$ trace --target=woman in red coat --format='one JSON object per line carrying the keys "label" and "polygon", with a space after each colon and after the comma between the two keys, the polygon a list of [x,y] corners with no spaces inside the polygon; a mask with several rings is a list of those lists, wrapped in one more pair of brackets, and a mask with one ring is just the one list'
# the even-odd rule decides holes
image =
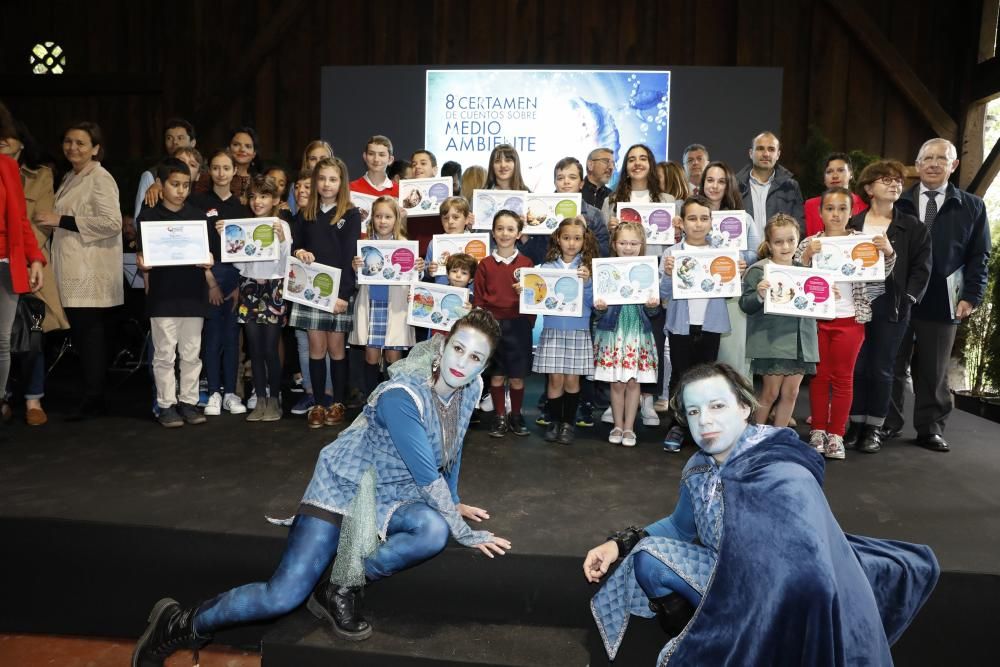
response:
{"label": "woman in red coat", "polygon": [[[42,270],[45,261],[30,227],[18,164],[11,158],[0,154],[0,388],[5,388],[10,368],[10,338],[20,293],[39,291],[43,282]],[[0,103],[0,137],[14,136],[15,132],[12,119],[5,106]],[[0,412],[5,420],[9,417],[10,411],[4,400],[0,399]]]}
{"label": "woman in red coat", "polygon": [[[853,177],[853,167],[848,155],[844,153],[831,153],[826,160],[824,168],[824,191],[837,187],[851,189],[850,183]],[[804,206],[806,229],[806,237],[812,236],[826,229],[820,215],[820,197],[818,196],[805,201]],[[868,208],[859,195],[852,192],[852,216],[862,212]]]}

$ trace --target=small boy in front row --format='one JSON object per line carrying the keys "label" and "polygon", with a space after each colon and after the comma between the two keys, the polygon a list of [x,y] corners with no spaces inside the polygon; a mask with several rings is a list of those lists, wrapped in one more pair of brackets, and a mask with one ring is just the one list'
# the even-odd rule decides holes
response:
{"label": "small boy in front row", "polygon": [[[144,265],[143,244],[143,222],[205,220],[205,214],[186,202],[191,189],[191,176],[189,166],[177,158],[167,158],[157,167],[157,176],[162,184],[162,199],[154,208],[143,208],[136,222],[139,233],[137,263],[145,272],[147,291],[146,300],[154,352],[152,364],[159,409],[158,423],[168,428],[203,423],[207,420],[197,407],[199,392],[198,384],[202,366],[200,356],[202,326],[208,309],[210,290],[221,290],[211,273],[212,259],[205,265],[166,266],[150,268]],[[177,353],[180,357],[180,387],[176,385],[174,366]]]}
{"label": "small boy in front row", "polygon": [[[472,308],[471,304],[473,291],[473,282],[478,262],[473,256],[465,253],[457,253],[448,257],[445,265],[447,273],[445,277],[449,286],[466,289],[468,293],[463,304],[464,312],[469,312]],[[444,337],[447,332],[431,329],[429,337],[439,336]]]}

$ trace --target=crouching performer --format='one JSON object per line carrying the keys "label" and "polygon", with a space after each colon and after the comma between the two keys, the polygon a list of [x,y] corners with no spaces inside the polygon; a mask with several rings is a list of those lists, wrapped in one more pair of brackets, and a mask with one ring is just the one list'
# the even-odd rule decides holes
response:
{"label": "crouching performer", "polygon": [[630,613],[649,618],[657,615],[669,639],[660,654],[656,665],[892,665],[890,649],[930,595],[939,574],[936,558],[927,546],[843,534],[822,491],[824,460],[790,429],[748,424],[756,406],[752,386],[728,365],[715,363],[697,366],[684,375],[672,403],[678,419],[686,422],[700,449],[683,468],[678,504],[672,515],[646,527],[624,529],[587,553],[583,568],[589,582],[599,582],[618,558],[624,559],[590,604],[609,656],[613,660],[622,642]]}
{"label": "crouching performer", "polygon": [[[484,509],[461,504],[457,492],[463,440],[483,386],[480,376],[497,344],[501,329],[491,314],[477,308],[456,323],[449,334],[415,346],[408,357],[390,367],[390,378],[373,392],[359,417],[320,453],[316,468],[291,526],[282,560],[270,580],[238,587],[200,604],[184,607],[168,597],[156,603],[133,654],[132,667],[160,666],[168,655],[183,647],[196,650],[208,642],[213,632],[227,626],[281,615],[292,611],[308,598],[307,608],[319,618],[329,622],[335,634],[350,641],[370,637],[372,629],[361,613],[364,583],[382,579],[431,558],[443,550],[450,534],[462,545],[479,549],[486,555],[503,554],[512,546],[507,540],[482,530],[472,530],[465,520],[481,521],[490,517]],[[316,586],[336,554],[330,578]]]}

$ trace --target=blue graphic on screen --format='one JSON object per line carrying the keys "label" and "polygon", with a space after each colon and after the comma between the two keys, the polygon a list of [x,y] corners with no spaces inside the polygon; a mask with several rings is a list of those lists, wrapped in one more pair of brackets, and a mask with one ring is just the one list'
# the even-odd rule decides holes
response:
{"label": "blue graphic on screen", "polygon": [[624,151],[633,144],[644,143],[652,149],[657,160],[665,160],[669,133],[670,71],[500,70],[427,70],[425,144],[436,156],[439,164],[452,159],[465,167],[476,164],[486,167],[490,151],[498,144],[511,144],[518,152],[526,185],[534,192],[553,191],[553,167],[561,158],[572,155],[584,162],[589,151],[604,146],[614,151],[615,181]]}

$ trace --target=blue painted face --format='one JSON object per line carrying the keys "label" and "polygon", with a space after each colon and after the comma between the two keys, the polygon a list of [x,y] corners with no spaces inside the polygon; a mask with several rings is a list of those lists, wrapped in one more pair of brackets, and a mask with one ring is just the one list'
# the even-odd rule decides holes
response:
{"label": "blue painted face", "polygon": [[440,380],[449,390],[456,390],[472,382],[484,370],[492,350],[488,338],[480,331],[467,327],[460,327],[445,344],[441,360],[440,371]]}
{"label": "blue painted face", "polygon": [[725,461],[740,436],[746,428],[751,408],[741,404],[726,379],[721,376],[713,376],[692,382],[684,387],[683,396],[687,423],[695,441],[704,452],[712,456],[720,464]]}

